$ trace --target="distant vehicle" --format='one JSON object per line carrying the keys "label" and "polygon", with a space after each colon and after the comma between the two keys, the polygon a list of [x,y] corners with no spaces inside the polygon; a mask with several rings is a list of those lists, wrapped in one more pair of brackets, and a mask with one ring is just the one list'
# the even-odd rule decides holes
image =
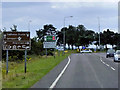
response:
{"label": "distant vehicle", "polygon": [[81,53],[92,53],[92,50],[88,49],[90,50],[83,50],[79,52]]}
{"label": "distant vehicle", "polygon": [[114,63],[116,61],[120,61],[120,50],[116,50],[115,54],[114,55]]}
{"label": "distant vehicle", "polygon": [[64,47],[59,47],[58,50],[60,51],[64,51]]}
{"label": "distant vehicle", "polygon": [[107,53],[106,54],[106,58],[110,57],[114,57],[115,50],[113,49],[108,49]]}

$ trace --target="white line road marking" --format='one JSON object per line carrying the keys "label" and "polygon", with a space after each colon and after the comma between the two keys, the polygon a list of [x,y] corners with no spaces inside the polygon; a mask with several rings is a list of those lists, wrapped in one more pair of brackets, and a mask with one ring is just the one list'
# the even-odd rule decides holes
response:
{"label": "white line road marking", "polygon": [[116,70],[112,67],[111,68],[112,70]]}
{"label": "white line road marking", "polygon": [[102,63],[105,64],[105,62]]}
{"label": "white line road marking", "polygon": [[106,65],[109,67],[109,65],[107,63]]}
{"label": "white line road marking", "polygon": [[[107,66],[109,67],[110,65],[105,63],[105,61],[104,63],[102,59],[101,58],[101,62]],[[112,70],[115,70],[115,68],[111,67]]]}
{"label": "white line road marking", "polygon": [[49,88],[49,90],[52,90],[56,85],[59,80],[67,68],[70,63],[70,61],[71,61],[69,57],[67,58],[69,59],[68,62],[64,68],[61,72],[56,79]]}

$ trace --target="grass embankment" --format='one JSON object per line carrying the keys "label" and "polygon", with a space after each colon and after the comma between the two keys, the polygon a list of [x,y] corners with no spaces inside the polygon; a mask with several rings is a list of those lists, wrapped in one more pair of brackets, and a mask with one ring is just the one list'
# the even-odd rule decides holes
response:
{"label": "grass embankment", "polygon": [[[1,90],[2,86],[2,73],[1,68],[2,70],[1,64],[2,66],[1,61],[1,55],[2,53],[1,46],[2,48],[1,44],[0,45],[0,90]],[[2,40],[1,36],[2,38],[2,34],[0,33],[0,44],[1,42]]]}
{"label": "grass embankment", "polygon": [[1,90],[2,86],[2,70],[1,67],[2,69],[1,65],[2,65],[0,60],[0,90]]}
{"label": "grass embankment", "polygon": [[62,52],[59,57],[57,53],[56,54],[56,58],[55,58],[52,56],[48,56],[47,58],[44,56],[41,57],[41,56],[32,55],[28,57],[31,57],[31,60],[28,60],[27,63],[27,72],[25,75],[24,70],[24,62],[21,63],[9,62],[9,71],[8,75],[5,74],[6,70],[5,71],[6,67],[6,63],[5,62],[3,63],[2,72],[2,88],[28,88],[32,86],[34,84],[39,80],[51,70],[63,60],[72,53],[75,51],[69,51],[64,55],[62,57]]}

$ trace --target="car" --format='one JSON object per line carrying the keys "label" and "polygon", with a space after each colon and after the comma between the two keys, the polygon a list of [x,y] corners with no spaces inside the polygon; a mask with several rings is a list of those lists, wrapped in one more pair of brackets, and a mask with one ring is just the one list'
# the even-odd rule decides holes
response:
{"label": "car", "polygon": [[120,50],[116,50],[115,54],[114,55],[114,62],[119,61],[120,61]]}
{"label": "car", "polygon": [[58,50],[60,51],[64,51],[64,47],[59,47]]}
{"label": "car", "polygon": [[114,57],[115,50],[113,49],[108,49],[106,54],[106,58],[110,57]]}
{"label": "car", "polygon": [[90,50],[83,50],[79,52],[81,53],[92,53],[92,50],[88,49]]}

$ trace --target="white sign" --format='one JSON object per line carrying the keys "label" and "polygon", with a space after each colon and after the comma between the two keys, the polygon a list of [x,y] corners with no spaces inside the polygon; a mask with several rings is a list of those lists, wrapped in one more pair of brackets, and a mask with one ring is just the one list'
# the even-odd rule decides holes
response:
{"label": "white sign", "polygon": [[56,48],[56,42],[43,42],[43,48]]}

